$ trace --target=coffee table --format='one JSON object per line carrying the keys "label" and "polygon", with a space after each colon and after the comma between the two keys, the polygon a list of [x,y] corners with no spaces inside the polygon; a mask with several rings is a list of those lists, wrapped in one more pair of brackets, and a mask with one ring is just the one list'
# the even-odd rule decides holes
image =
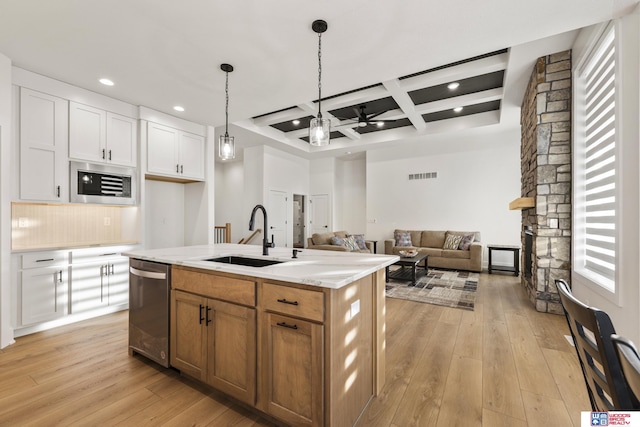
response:
{"label": "coffee table", "polygon": [[[428,274],[428,254],[424,253],[419,253],[412,257],[401,257],[400,260],[392,265],[397,265],[402,267],[391,272],[388,265],[386,268],[386,282],[388,282],[390,278],[396,280],[407,281],[411,282],[410,286],[415,286],[418,278]],[[418,275],[418,265],[422,260],[424,272]],[[411,268],[404,268],[409,267]]]}

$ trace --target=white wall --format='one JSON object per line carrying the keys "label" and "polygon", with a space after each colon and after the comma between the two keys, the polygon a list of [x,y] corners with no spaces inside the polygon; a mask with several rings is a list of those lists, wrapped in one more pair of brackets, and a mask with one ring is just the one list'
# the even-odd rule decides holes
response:
{"label": "white wall", "polygon": [[[639,228],[640,182],[638,171],[640,164],[640,155],[638,147],[640,136],[640,83],[638,77],[640,73],[640,7],[636,7],[635,12],[618,20],[616,30],[619,43],[616,47],[621,71],[617,82],[616,113],[619,126],[616,130],[616,143],[621,151],[618,183],[621,192],[617,213],[620,222],[618,237],[616,276],[617,295],[612,295],[575,272],[571,273],[572,290],[575,296],[588,305],[596,307],[608,313],[618,333],[627,337],[640,345],[640,262],[640,232]],[[575,66],[585,53],[587,47],[599,26],[595,26],[581,30],[575,44],[573,61]]]}
{"label": "white wall", "polygon": [[215,217],[216,225],[221,226],[227,223],[231,223],[231,242],[237,242],[244,237],[249,237],[248,227],[250,211],[246,210],[244,204],[244,169],[242,161],[227,163],[219,163],[216,165],[215,178],[215,194],[216,198],[215,209]]}
{"label": "white wall", "polygon": [[341,199],[341,228],[353,234],[362,234],[366,233],[366,162],[364,158],[355,160],[346,160],[339,162],[340,179],[338,180],[339,186],[342,190]]}
{"label": "white wall", "polygon": [[146,189],[144,210],[145,214],[145,249],[176,247],[185,245],[184,214],[185,210],[185,184],[149,180],[145,180]]}
{"label": "white wall", "polygon": [[[508,210],[509,202],[520,196],[520,128],[516,127],[497,133],[488,128],[455,134],[428,136],[393,149],[382,149],[368,152],[366,168],[367,239],[378,240],[378,252],[384,252],[384,239],[392,239],[394,229],[418,229],[474,231],[482,232],[482,243],[520,245],[521,212]],[[432,179],[408,181],[408,174],[437,172],[438,178]],[[486,267],[487,259],[485,250],[484,263]]]}
{"label": "white wall", "polygon": [[0,348],[4,348],[13,342],[13,331],[11,327],[10,316],[11,307],[10,303],[11,283],[10,265],[11,249],[11,207],[10,203],[11,185],[11,176],[8,172],[11,168],[11,153],[12,91],[12,75],[11,60],[0,53],[0,168],[1,172],[0,177]]}

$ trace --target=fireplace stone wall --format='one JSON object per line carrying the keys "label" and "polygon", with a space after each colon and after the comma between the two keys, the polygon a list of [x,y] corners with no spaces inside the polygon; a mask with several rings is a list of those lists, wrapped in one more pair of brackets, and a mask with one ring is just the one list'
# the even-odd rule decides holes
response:
{"label": "fireplace stone wall", "polygon": [[529,244],[531,252],[523,251],[522,265],[531,267],[529,278],[524,273],[520,279],[537,311],[564,314],[554,281],[560,278],[569,279],[571,268],[571,103],[572,94],[571,50],[538,58],[526,90],[521,109],[521,197],[534,197],[535,207],[522,210],[522,227],[521,232],[523,248],[525,247],[525,228],[534,236]]}

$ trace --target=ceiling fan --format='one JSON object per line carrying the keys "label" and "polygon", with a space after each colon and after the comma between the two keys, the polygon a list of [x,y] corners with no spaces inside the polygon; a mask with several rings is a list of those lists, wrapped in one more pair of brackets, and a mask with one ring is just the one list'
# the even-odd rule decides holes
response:
{"label": "ceiling fan", "polygon": [[352,108],[356,115],[356,117],[345,119],[353,121],[353,123],[346,123],[342,122],[341,124],[347,125],[344,127],[357,127],[362,128],[371,125],[375,125],[379,127],[384,126],[384,123],[389,123],[394,122],[397,120],[387,119],[377,119],[375,118],[387,112],[388,110],[370,114],[366,114],[366,105],[362,104],[357,108]]}

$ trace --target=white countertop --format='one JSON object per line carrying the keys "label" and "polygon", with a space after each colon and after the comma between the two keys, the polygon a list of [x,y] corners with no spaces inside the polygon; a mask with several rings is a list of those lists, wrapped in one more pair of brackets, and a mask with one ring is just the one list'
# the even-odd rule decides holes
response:
{"label": "white countertop", "polygon": [[[262,247],[257,245],[217,244],[207,245],[132,251],[121,255],[144,260],[172,264],[270,279],[337,289],[394,263],[399,260],[399,256],[303,249],[299,250],[296,259],[292,259],[292,248],[270,248],[268,256],[262,256]],[[240,256],[283,261],[282,263],[264,267],[253,267],[214,262],[203,260],[223,256]]]}

